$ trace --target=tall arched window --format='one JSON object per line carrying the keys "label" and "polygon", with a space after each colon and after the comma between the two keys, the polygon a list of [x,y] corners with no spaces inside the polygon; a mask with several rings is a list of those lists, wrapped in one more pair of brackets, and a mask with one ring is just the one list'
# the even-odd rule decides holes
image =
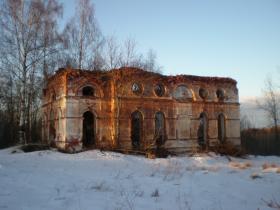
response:
{"label": "tall arched window", "polygon": [[197,135],[198,137],[198,144],[203,147],[207,145],[208,126],[208,122],[207,117],[205,113],[201,113],[199,119],[199,126]]}
{"label": "tall arched window", "polygon": [[136,111],[131,114],[131,141],[133,149],[139,149],[141,146],[143,134],[143,118],[141,112],[137,111]]}
{"label": "tall arched window", "polygon": [[54,115],[54,111],[52,110],[50,111],[49,124],[49,142],[51,143],[55,140],[56,136],[55,123]]}
{"label": "tall arched window", "polygon": [[47,113],[44,113],[43,116],[43,120],[42,124],[43,128],[42,138],[43,142],[47,142],[48,128],[47,130],[48,126],[47,128],[48,123],[47,118]]}
{"label": "tall arched window", "polygon": [[223,114],[219,114],[218,119],[218,138],[221,143],[225,142],[225,118]]}
{"label": "tall arched window", "polygon": [[61,133],[62,127],[62,113],[61,109],[58,109],[58,133]]}
{"label": "tall arched window", "polygon": [[155,138],[157,147],[160,147],[164,145],[165,141],[165,118],[163,113],[161,112],[157,112],[155,116]]}

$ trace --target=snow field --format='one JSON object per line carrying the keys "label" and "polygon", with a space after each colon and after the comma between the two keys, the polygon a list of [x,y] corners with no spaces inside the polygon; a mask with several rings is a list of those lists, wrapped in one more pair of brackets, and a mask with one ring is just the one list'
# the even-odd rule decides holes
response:
{"label": "snow field", "polygon": [[139,156],[126,155],[110,152],[101,152],[97,150],[89,151],[76,154],[68,154],[60,153],[54,150],[48,151],[40,151],[29,153],[13,152],[15,148],[0,150],[0,209],[23,210],[45,210],[49,209],[56,210],[75,210],[110,209],[121,210],[144,209],[165,210],[182,209],[193,210],[200,209],[221,210],[252,209],[259,210],[270,209],[266,203],[272,200],[280,202],[280,157],[271,156],[267,157],[260,156],[256,157],[250,156],[245,159],[232,158],[231,162],[225,157],[212,154],[206,154],[193,157],[172,157],[165,159],[149,159]]}

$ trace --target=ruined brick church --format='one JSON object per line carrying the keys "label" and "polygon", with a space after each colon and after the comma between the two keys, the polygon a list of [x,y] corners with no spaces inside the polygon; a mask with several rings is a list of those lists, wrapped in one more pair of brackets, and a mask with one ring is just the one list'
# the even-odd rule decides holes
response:
{"label": "ruined brick church", "polygon": [[105,148],[119,150],[126,150],[145,151],[150,148],[161,147],[176,153],[193,151],[230,141],[235,145],[240,145],[240,111],[238,95],[237,82],[231,78],[209,77],[192,76],[188,75],[167,76],[134,68],[122,68],[109,71],[90,71],[67,68],[62,68],[49,78],[46,86],[43,90],[43,102],[42,106],[43,120],[43,140],[61,150],[69,152],[76,152],[84,149]]}

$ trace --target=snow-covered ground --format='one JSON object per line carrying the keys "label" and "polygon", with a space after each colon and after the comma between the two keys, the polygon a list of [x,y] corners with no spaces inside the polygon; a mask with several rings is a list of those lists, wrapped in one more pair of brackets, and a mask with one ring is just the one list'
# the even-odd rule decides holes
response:
{"label": "snow-covered ground", "polygon": [[76,154],[66,154],[55,151],[41,151],[29,153],[11,153],[15,148],[0,150],[0,209],[23,210],[75,210],[114,209],[118,210],[133,209],[158,210],[162,209],[173,210],[190,209],[233,210],[242,209],[246,210],[269,209],[267,202],[274,201],[280,202],[280,157],[255,157],[251,156],[246,159],[232,158],[231,163],[226,157],[222,157],[212,154],[193,157],[173,157],[165,159],[149,159],[139,156],[125,155],[111,152],[89,151]]}

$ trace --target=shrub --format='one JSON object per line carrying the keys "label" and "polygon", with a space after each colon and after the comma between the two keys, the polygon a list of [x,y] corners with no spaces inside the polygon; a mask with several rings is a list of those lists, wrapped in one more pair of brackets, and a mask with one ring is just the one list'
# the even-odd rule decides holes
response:
{"label": "shrub", "polygon": [[234,145],[230,142],[223,142],[225,143],[221,143],[215,144],[216,145],[210,147],[210,151],[212,151],[219,154],[223,155],[227,155],[237,157],[242,157],[246,156],[246,153],[244,149],[239,146]]}
{"label": "shrub", "polygon": [[151,148],[146,150],[146,157],[149,158],[153,159],[157,157],[160,158],[165,158],[169,156],[170,155],[175,155],[164,148],[162,147],[159,148]]}
{"label": "shrub", "polygon": [[157,189],[156,188],[154,192],[152,192],[151,197],[159,197],[159,190]]}
{"label": "shrub", "polygon": [[261,175],[257,173],[253,173],[253,175],[252,173],[250,177],[253,179],[262,178],[262,176]]}
{"label": "shrub", "polygon": [[49,150],[50,148],[50,146],[49,145],[41,144],[29,144],[21,146],[21,150],[22,150],[27,153],[27,152],[31,152],[45,150]]}

